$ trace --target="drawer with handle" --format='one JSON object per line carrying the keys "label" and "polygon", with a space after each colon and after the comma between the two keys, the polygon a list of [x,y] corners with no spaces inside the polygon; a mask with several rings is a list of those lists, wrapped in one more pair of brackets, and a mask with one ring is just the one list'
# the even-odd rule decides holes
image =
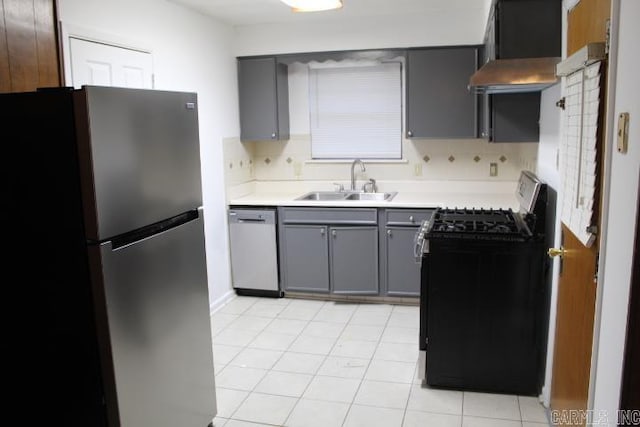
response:
{"label": "drawer with handle", "polygon": [[434,210],[432,209],[386,209],[384,221],[386,225],[403,226],[420,226],[423,221],[430,218]]}

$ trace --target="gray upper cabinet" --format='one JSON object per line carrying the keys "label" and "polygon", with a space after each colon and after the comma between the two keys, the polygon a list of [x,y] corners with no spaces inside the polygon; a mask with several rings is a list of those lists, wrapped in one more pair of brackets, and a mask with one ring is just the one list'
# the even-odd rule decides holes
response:
{"label": "gray upper cabinet", "polygon": [[528,93],[520,93],[493,95],[491,100],[492,110],[491,112],[492,116],[491,121],[492,125],[491,138],[492,142],[534,142],[539,140],[539,127],[540,105],[541,96],[539,92],[530,92]]}
{"label": "gray upper cabinet", "polygon": [[370,227],[331,227],[331,279],[333,293],[378,295],[379,291],[378,280],[378,226]]}
{"label": "gray upper cabinet", "polygon": [[[561,57],[562,0],[493,0],[484,40],[484,62],[495,59],[531,58],[542,57]],[[481,136],[495,142],[534,142],[539,140],[540,92],[529,93],[494,94],[482,96]]]}
{"label": "gray upper cabinet", "polygon": [[259,58],[238,58],[238,74],[241,140],[246,141],[285,140],[289,138],[288,72],[286,65],[278,63],[275,57],[263,57]]}
{"label": "gray upper cabinet", "polygon": [[458,47],[411,49],[407,51],[406,112],[406,137],[411,138],[476,138],[478,133],[478,97],[468,90],[469,77],[477,70],[479,47]]}

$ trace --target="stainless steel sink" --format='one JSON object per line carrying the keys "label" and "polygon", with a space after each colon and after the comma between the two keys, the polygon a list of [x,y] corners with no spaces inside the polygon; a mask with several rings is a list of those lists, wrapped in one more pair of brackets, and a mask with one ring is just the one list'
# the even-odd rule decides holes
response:
{"label": "stainless steel sink", "polygon": [[304,200],[325,201],[340,200],[344,200],[348,193],[342,192],[320,191],[315,192],[311,192],[297,198],[296,200]]}
{"label": "stainless steel sink", "polygon": [[297,198],[296,200],[323,201],[390,201],[398,192],[371,193],[359,192],[356,193],[350,192],[316,191],[307,193]]}
{"label": "stainless steel sink", "polygon": [[352,193],[346,196],[345,200],[362,201],[387,201],[392,199],[397,193],[397,192],[372,193],[366,193],[362,192],[360,193]]}

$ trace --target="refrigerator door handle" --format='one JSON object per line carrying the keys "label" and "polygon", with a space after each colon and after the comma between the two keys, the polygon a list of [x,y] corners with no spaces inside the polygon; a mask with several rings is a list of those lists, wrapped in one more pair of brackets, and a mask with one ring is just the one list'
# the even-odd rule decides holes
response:
{"label": "refrigerator door handle", "polygon": [[201,208],[186,212],[168,219],[133,231],[113,238],[111,239],[112,249],[114,251],[127,247],[168,231],[181,225],[194,220],[200,217]]}

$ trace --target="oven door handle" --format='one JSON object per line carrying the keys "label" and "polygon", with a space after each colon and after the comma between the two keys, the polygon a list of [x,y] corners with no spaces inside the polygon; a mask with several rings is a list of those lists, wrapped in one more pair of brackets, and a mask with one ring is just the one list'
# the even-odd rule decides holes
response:
{"label": "oven door handle", "polygon": [[[416,263],[420,264],[422,261],[423,254],[428,253],[428,241],[424,237],[424,233],[420,231],[416,236],[414,240],[414,259]],[[426,253],[425,251],[426,248]]]}

